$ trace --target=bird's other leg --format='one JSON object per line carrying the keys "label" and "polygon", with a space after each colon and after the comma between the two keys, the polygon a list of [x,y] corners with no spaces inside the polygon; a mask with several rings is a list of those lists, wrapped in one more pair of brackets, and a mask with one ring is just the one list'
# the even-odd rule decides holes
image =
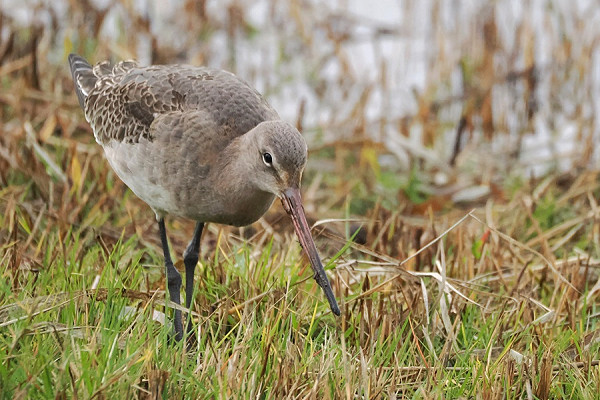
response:
{"label": "bird's other leg", "polygon": [[[180,306],[180,291],[182,283],[181,275],[175,268],[171,258],[169,248],[164,221],[161,217],[158,221],[160,237],[163,249],[166,270],[167,284],[170,300]],[[181,310],[175,309],[174,318],[175,340],[180,341],[183,337],[182,315]]]}
{"label": "bird's other leg", "polygon": [[[200,241],[204,226],[204,222],[197,222],[193,236],[184,253],[183,256],[186,274],[186,298],[185,300],[186,308],[191,309],[194,287],[194,277],[195,269],[199,259]],[[187,331],[189,334],[192,330],[192,324],[191,317],[188,317]]]}

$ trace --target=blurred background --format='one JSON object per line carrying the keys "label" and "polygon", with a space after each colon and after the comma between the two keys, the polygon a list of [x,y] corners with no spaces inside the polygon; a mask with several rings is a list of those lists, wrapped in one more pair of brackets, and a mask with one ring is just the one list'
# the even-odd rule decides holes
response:
{"label": "blurred background", "polygon": [[[456,200],[478,200],[494,194],[494,185],[510,176],[521,179],[577,169],[598,168],[600,69],[600,9],[595,1],[442,1],[382,0],[375,3],[357,0],[335,1],[162,1],[94,0],[35,1],[3,0],[0,17],[0,73],[4,81],[2,101],[6,106],[31,102],[36,108],[34,127],[51,114],[54,126],[46,131],[47,136],[70,138],[78,125],[72,114],[77,112],[66,62],[67,53],[76,52],[88,58],[92,64],[105,60],[137,59],[141,63],[188,63],[228,69],[246,79],[268,98],[281,117],[301,127],[318,162],[312,160],[309,166],[325,174],[322,179],[354,198],[350,202],[352,212],[363,213],[381,196],[389,206],[402,206],[405,195],[415,203],[441,195]],[[27,115],[13,115],[5,120],[5,135],[13,129],[20,130]]]}
{"label": "blurred background", "polygon": [[[258,88],[284,119],[296,124],[306,137],[310,152],[304,183],[305,206],[312,221],[322,218],[365,218],[355,223],[338,224],[337,231],[352,235],[360,224],[366,227],[358,238],[359,242],[379,243],[381,252],[401,258],[413,253],[434,234],[424,235],[433,214],[447,215],[450,222],[474,207],[494,204],[509,207],[519,190],[530,191],[547,177],[564,187],[600,167],[599,147],[600,137],[600,9],[594,1],[446,1],[382,0],[374,3],[363,1],[134,1],[122,0],[74,1],[3,0],[0,12],[0,63],[1,93],[0,181],[5,185],[17,178],[34,185],[15,197],[56,211],[57,220],[112,229],[127,229],[128,219],[149,221],[135,224],[137,234],[154,242],[152,212],[136,199],[119,204],[123,189],[106,164],[77,103],[65,57],[72,52],[80,53],[93,64],[105,60],[137,59],[141,64],[186,63],[229,69]],[[382,228],[404,223],[397,236],[382,246]],[[109,217],[101,211],[126,210],[125,217]],[[550,203],[540,213],[551,215],[556,211]]]}

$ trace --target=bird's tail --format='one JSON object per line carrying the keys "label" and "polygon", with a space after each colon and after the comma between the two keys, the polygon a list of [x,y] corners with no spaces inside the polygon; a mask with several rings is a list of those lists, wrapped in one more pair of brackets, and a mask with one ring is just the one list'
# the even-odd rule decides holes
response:
{"label": "bird's tail", "polygon": [[76,93],[81,107],[85,110],[84,101],[88,94],[95,86],[98,77],[94,74],[93,67],[81,56],[72,53],[68,57],[70,68],[74,83]]}

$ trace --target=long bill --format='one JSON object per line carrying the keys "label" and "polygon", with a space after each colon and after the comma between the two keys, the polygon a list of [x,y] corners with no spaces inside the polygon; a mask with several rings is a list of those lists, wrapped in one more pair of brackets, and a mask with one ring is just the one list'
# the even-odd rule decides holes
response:
{"label": "long bill", "polygon": [[283,193],[281,200],[285,210],[289,214],[292,219],[295,230],[301,245],[310,260],[311,266],[314,272],[314,278],[323,290],[328,301],[332,312],[338,316],[341,314],[330,284],[310,232],[303,209],[300,192],[298,188],[288,188]]}

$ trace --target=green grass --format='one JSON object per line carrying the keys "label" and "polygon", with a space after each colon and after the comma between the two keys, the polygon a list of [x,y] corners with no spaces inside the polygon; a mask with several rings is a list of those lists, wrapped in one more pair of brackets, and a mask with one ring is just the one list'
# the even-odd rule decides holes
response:
{"label": "green grass", "polygon": [[[44,217],[35,231],[24,207],[15,205],[13,231],[6,236],[20,239],[2,247],[3,283],[1,287],[0,384],[2,398],[146,397],[150,393],[179,398],[257,398],[303,397],[311,394],[320,398],[362,397],[469,398],[502,392],[506,398],[522,398],[529,391],[543,395],[544,381],[549,387],[550,398],[594,398],[600,372],[597,365],[599,341],[586,345],[586,335],[597,331],[597,304],[567,304],[561,317],[539,322],[545,312],[530,299],[539,289],[538,301],[552,307],[552,281],[545,284],[546,289],[523,286],[520,294],[495,291],[452,280],[481,305],[470,304],[446,293],[441,298],[436,280],[423,279],[425,286],[412,282],[397,282],[360,298],[381,279],[365,277],[347,288],[346,284],[353,273],[335,272],[334,287],[343,306],[342,318],[335,318],[329,311],[318,287],[311,279],[294,240],[277,241],[261,232],[248,242],[231,237],[231,231],[211,230],[204,239],[205,256],[197,271],[195,327],[200,339],[193,351],[186,351],[183,344],[171,342],[170,327],[152,320],[153,310],[164,311],[164,285],[159,247],[143,245],[137,234],[122,234],[108,245],[94,227],[66,226]],[[19,264],[12,263],[13,251],[33,234],[27,253],[21,248]],[[588,284],[579,295],[567,290],[565,302],[585,300]],[[571,325],[565,319],[571,306],[574,313]],[[127,195],[122,202],[137,202]],[[27,261],[32,251],[36,262]]]}

